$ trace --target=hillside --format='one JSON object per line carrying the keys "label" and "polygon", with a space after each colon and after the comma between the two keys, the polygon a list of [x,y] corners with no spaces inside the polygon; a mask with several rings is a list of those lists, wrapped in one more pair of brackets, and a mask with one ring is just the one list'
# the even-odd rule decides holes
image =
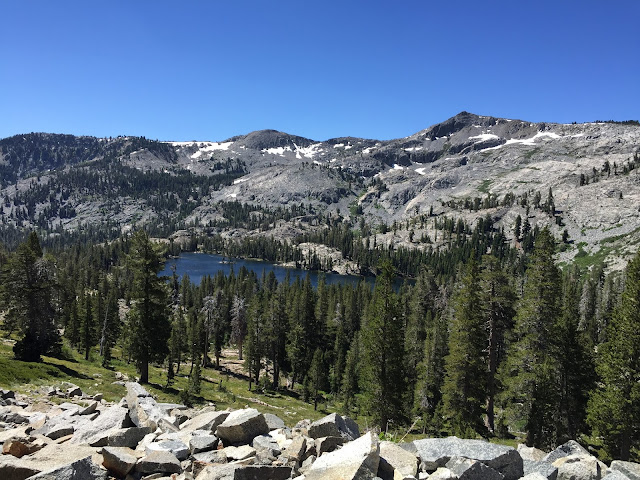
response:
{"label": "hillside", "polygon": [[[369,244],[403,246],[412,249],[436,248],[445,244],[436,232],[434,219],[461,218],[470,225],[489,214],[496,229],[503,229],[507,238],[514,242],[516,217],[528,220],[530,227],[549,225],[558,240],[564,235],[566,246],[557,261],[568,263],[577,257],[586,264],[606,259],[611,269],[620,269],[640,241],[639,185],[636,167],[640,145],[640,128],[635,122],[571,124],[535,123],[463,113],[402,139],[383,141],[347,137],[318,141],[271,130],[258,131],[219,142],[160,142],[136,137],[98,138],[48,134],[26,134],[0,140],[0,241],[13,245],[23,230],[34,227],[54,235],[92,231],[113,237],[135,225],[147,225],[154,235],[164,237],[219,233],[230,238],[271,235],[293,241],[331,221],[347,222],[355,231],[368,224]],[[229,219],[230,203],[250,205],[248,217]],[[551,189],[553,210],[548,209]]]}

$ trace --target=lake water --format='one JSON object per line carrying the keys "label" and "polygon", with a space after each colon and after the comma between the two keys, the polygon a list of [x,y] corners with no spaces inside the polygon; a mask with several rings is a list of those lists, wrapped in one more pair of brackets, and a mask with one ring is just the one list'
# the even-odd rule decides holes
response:
{"label": "lake water", "polygon": [[236,275],[243,266],[249,270],[255,272],[258,277],[273,271],[279,283],[285,280],[288,272],[292,282],[297,278],[304,280],[308,273],[312,284],[316,288],[320,276],[324,274],[325,284],[344,283],[355,285],[361,280],[365,280],[373,286],[375,282],[375,277],[364,277],[349,275],[342,275],[331,273],[324,273],[276,265],[269,262],[226,257],[220,255],[196,253],[183,253],[177,258],[169,259],[165,264],[165,268],[161,275],[172,276],[172,266],[176,266],[176,273],[180,279],[187,273],[191,282],[198,285],[203,277],[208,275],[213,276],[221,270],[227,276],[233,268]]}

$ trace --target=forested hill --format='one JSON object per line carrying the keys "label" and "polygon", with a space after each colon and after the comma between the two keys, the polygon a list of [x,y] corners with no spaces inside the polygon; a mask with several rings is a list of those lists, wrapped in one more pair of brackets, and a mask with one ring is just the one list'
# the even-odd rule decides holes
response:
{"label": "forested hill", "polygon": [[[565,245],[557,255],[557,262],[592,265],[606,260],[608,269],[622,269],[640,240],[638,164],[640,129],[636,122],[598,122],[583,124],[535,123],[463,113],[402,139],[383,141],[347,137],[318,141],[271,130],[258,131],[219,142],[165,142],[136,137],[99,138],[35,133],[0,139],[0,241],[13,249],[31,228],[41,232],[44,244],[80,237],[101,241],[115,237],[135,226],[143,226],[155,236],[169,238],[192,249],[204,236],[242,254],[282,259],[315,268],[355,272],[369,269],[372,261],[361,251],[392,248],[422,253],[450,248],[450,235],[471,235],[480,220],[490,223],[492,231],[501,233],[511,247],[520,248],[526,230],[548,226],[554,237]],[[298,253],[277,254],[275,245],[267,245],[271,236],[300,247]],[[252,239],[254,246],[238,245],[236,239]]]}

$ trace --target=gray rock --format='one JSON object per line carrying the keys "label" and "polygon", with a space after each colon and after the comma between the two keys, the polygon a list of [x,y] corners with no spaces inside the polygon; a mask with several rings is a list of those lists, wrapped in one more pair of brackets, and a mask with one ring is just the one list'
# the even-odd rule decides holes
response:
{"label": "gray rock", "polygon": [[127,394],[126,399],[129,410],[129,414],[132,421],[137,427],[149,427],[154,431],[158,426],[159,420],[166,416],[164,411],[158,405],[149,392],[144,389],[138,382],[126,382]]}
{"label": "gray rock", "polygon": [[479,461],[502,474],[506,480],[517,480],[523,475],[523,460],[514,448],[495,444],[480,440],[474,440],[460,439],[456,437],[417,440],[413,442],[416,447],[424,471],[435,471],[438,467],[445,466],[451,457],[463,457]]}
{"label": "gray rock", "polygon": [[243,466],[235,464],[226,464],[224,465],[214,465],[206,466],[195,478],[195,480],[234,480],[235,472]]}
{"label": "gray rock", "polygon": [[524,444],[518,444],[517,449],[518,453],[519,453],[523,460],[539,461],[543,461],[544,458],[547,454],[543,451],[534,447],[529,447]]}
{"label": "gray rock", "polygon": [[590,453],[577,442],[573,440],[571,440],[558,447],[554,450],[545,456],[542,460],[547,462],[552,463],[558,459],[564,457],[571,455],[579,455],[590,456]]}
{"label": "gray rock", "polygon": [[123,447],[105,447],[102,449],[103,465],[106,469],[117,477],[125,477],[135,466],[138,459],[130,448]]}
{"label": "gray rock", "polygon": [[14,392],[10,390],[0,389],[0,398],[4,400],[11,399],[15,399],[15,392]]}
{"label": "gray rock", "polygon": [[623,474],[631,480],[640,480],[640,464],[632,462],[623,461],[617,460],[612,461],[610,466],[610,470],[619,472]]}
{"label": "gray rock", "polygon": [[53,440],[54,440],[70,435],[74,434],[74,427],[72,426],[60,425],[56,425],[46,429],[46,432],[35,432],[40,433]]}
{"label": "gray rock", "polygon": [[263,415],[256,410],[250,408],[235,411],[230,413],[226,419],[216,428],[216,435],[226,444],[248,444],[258,435],[266,434],[270,431]]}
{"label": "gray rock", "polygon": [[[424,478],[428,478],[430,480],[458,480],[458,478],[452,471],[445,467],[438,467],[436,471]],[[423,472],[420,472],[420,475],[427,475]],[[418,477],[423,479],[423,476]]]}
{"label": "gray rock", "polygon": [[85,408],[78,411],[78,415],[88,415],[92,414],[96,411],[98,403],[98,402],[95,401]]}
{"label": "gray rock", "polygon": [[599,480],[604,474],[606,470],[606,466],[600,463],[594,456],[578,453],[578,454],[561,457],[553,462],[553,466],[558,468],[557,480]]}
{"label": "gray rock", "polygon": [[625,475],[619,471],[611,471],[605,475],[602,479],[603,480],[631,480],[631,478]]}
{"label": "gray rock", "polygon": [[145,447],[145,451],[147,455],[149,455],[154,452],[169,452],[173,454],[179,460],[185,460],[190,454],[189,447],[182,442],[178,440],[163,440],[165,441],[151,443]]}
{"label": "gray rock", "polygon": [[181,424],[179,429],[182,431],[189,432],[197,430],[206,430],[211,433],[215,432],[218,426],[224,422],[229,415],[229,412],[225,411],[212,411],[197,415]]}
{"label": "gray rock", "polygon": [[504,476],[493,469],[487,466],[483,462],[466,458],[458,457],[453,457],[447,462],[446,467],[460,480],[503,480]]}
{"label": "gray rock", "polygon": [[131,424],[127,409],[117,405],[113,405],[102,412],[94,421],[85,423],[75,430],[74,435],[70,442],[73,444],[79,444],[86,443],[93,446],[106,446],[108,441],[109,434],[114,430],[129,427]]}
{"label": "gray rock", "polygon": [[283,455],[290,459],[298,462],[302,461],[306,451],[307,447],[307,441],[305,437],[300,435],[294,438],[289,446],[284,450]]}
{"label": "gray rock", "polygon": [[256,455],[256,449],[247,445],[243,445],[239,446],[232,446],[226,447],[222,450],[226,456],[230,460],[244,460]]}
{"label": "gray rock", "polygon": [[111,447],[126,447],[135,449],[145,436],[153,432],[150,427],[131,427],[129,428],[112,430],[107,437],[107,445]]}
{"label": "gray rock", "polygon": [[521,480],[544,480],[547,478],[546,477],[538,472],[534,472],[527,474],[520,479]]}
{"label": "gray rock", "polygon": [[69,388],[68,388],[66,392],[66,396],[69,397],[82,396],[83,394],[82,390],[77,386],[73,386]]}
{"label": "gray rock", "polygon": [[108,473],[93,462],[91,456],[89,456],[70,464],[37,474],[28,478],[28,480],[106,480]]}
{"label": "gray rock", "polygon": [[256,449],[266,449],[271,451],[276,456],[280,454],[281,450],[278,444],[271,436],[267,434],[268,435],[260,435],[256,437],[252,440],[252,447]]}
{"label": "gray rock", "polygon": [[203,435],[199,436],[192,436],[189,442],[189,447],[191,454],[195,454],[216,449],[219,442],[218,438],[213,435]]}
{"label": "gray rock", "polygon": [[312,423],[309,427],[308,431],[311,438],[317,438],[335,436],[340,436],[349,441],[353,440],[359,437],[359,433],[357,425],[351,419],[348,424],[338,413],[332,413]]}
{"label": "gray rock", "polygon": [[322,454],[330,452],[343,445],[345,440],[339,436],[332,436],[330,437],[325,437],[319,438],[315,440],[316,454],[317,456],[321,456]]}
{"label": "gray rock", "polygon": [[235,471],[234,480],[286,480],[291,477],[292,469],[291,467],[283,466],[277,466],[263,465],[257,466],[251,465],[239,468]]}
{"label": "gray rock", "polygon": [[285,424],[283,420],[279,417],[273,414],[269,413],[265,413],[264,415],[265,419],[270,431],[282,428],[285,428]]}
{"label": "gray rock", "polygon": [[34,465],[25,462],[13,456],[3,455],[0,459],[0,478],[4,480],[23,480],[41,472],[41,469]]}
{"label": "gray rock", "polygon": [[385,480],[393,480],[396,471],[401,478],[409,476],[416,476],[418,467],[418,459],[416,455],[404,449],[393,442],[384,441],[380,443],[380,462],[378,472],[378,476]]}
{"label": "gray rock", "polygon": [[194,460],[200,462],[212,464],[224,464],[228,462],[226,454],[221,450],[213,450],[211,451],[203,452],[192,455]]}
{"label": "gray rock", "polygon": [[9,411],[0,412],[0,422],[3,422],[17,425],[22,424],[29,423],[29,418],[25,416],[15,412]]}
{"label": "gray rock", "polygon": [[543,477],[548,480],[556,480],[558,473],[558,469],[550,463],[542,461],[538,461],[523,459],[523,471],[524,475],[527,475],[535,473],[539,474]]}
{"label": "gray rock", "polygon": [[345,480],[358,479],[371,479],[376,478],[379,464],[379,450],[378,439],[373,433],[369,432],[356,440],[348,443],[342,448],[333,452],[328,453],[318,458],[304,475],[306,480],[325,480],[341,479]]}
{"label": "gray rock", "polygon": [[175,455],[167,451],[155,451],[138,460],[135,466],[136,471],[144,474],[157,473],[180,473],[182,469],[181,468],[180,462]]}

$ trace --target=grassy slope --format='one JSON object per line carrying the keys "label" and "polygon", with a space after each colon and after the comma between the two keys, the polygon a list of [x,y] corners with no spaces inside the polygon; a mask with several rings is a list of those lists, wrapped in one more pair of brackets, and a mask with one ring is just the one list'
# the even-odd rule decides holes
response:
{"label": "grassy slope", "polygon": [[[105,369],[100,364],[100,358],[96,355],[95,361],[87,361],[74,351],[73,360],[62,360],[44,356],[43,363],[31,363],[14,360],[11,345],[4,343],[0,345],[0,388],[7,388],[32,396],[43,393],[47,386],[63,387],[62,382],[69,382],[79,386],[87,394],[102,393],[107,401],[117,401],[127,393],[124,386],[113,384],[116,380],[116,372],[122,372],[132,379],[136,377],[135,366],[118,359],[113,361],[113,369]],[[314,411],[312,404],[305,403],[294,394],[270,392],[263,393],[248,390],[248,381],[240,377],[229,375],[212,368],[207,368],[202,371],[201,395],[196,401],[203,404],[214,403],[218,409],[253,407],[264,413],[272,413],[283,419],[288,426],[292,426],[302,419],[317,419],[333,411],[335,407],[320,404],[318,410]],[[150,384],[145,386],[159,402],[180,403],[178,395],[179,391],[186,388],[189,365],[183,364],[179,374],[170,388],[165,390],[166,378],[166,371],[154,366],[150,367]]]}

